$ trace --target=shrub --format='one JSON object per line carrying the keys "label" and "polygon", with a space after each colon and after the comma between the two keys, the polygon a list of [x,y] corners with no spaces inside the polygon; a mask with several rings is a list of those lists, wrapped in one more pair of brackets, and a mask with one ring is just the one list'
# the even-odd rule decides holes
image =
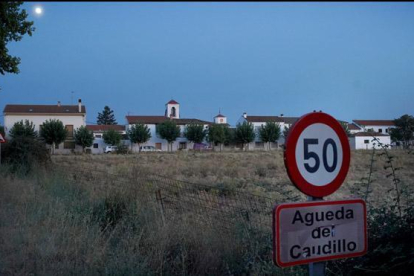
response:
{"label": "shrub", "polygon": [[93,220],[98,222],[100,226],[102,231],[113,228],[127,213],[127,204],[120,196],[116,195],[107,197],[102,201],[98,202],[93,209],[92,216]]}
{"label": "shrub", "polygon": [[368,212],[367,216],[368,222],[368,253],[363,257],[340,260],[332,262],[328,262],[328,269],[335,275],[339,273],[345,275],[407,275],[411,274],[414,268],[414,251],[412,247],[414,243],[414,205],[405,209],[401,218],[395,206],[384,206],[377,208],[371,208]]}
{"label": "shrub", "polygon": [[123,144],[119,144],[117,147],[116,153],[119,154],[127,154],[128,152],[128,146]]}
{"label": "shrub", "polygon": [[23,123],[23,120],[20,121],[15,123],[13,126],[10,130],[10,136],[13,138],[26,137],[31,138],[35,138],[37,137],[37,133],[34,129],[35,127],[32,121],[26,120]]}
{"label": "shrub", "polygon": [[47,165],[50,161],[50,155],[49,151],[43,143],[35,139],[28,137],[23,136],[15,138],[5,143],[2,147],[2,156],[4,156],[4,162],[8,164],[10,167],[11,172],[15,173],[18,172],[25,174],[29,173],[33,168],[35,164],[38,165]]}

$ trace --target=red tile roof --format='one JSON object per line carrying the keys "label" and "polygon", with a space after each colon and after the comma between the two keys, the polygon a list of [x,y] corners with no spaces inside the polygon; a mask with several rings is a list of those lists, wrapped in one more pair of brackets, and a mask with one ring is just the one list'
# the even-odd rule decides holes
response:
{"label": "red tile roof", "polygon": [[[135,124],[139,123],[144,124],[158,124],[163,122],[167,120],[169,120],[169,118],[165,116],[126,116],[126,121],[127,119],[128,124]],[[198,124],[211,124],[211,122],[201,120],[197,119],[189,119],[185,118],[181,119],[173,119],[175,118],[171,119],[178,125],[184,125],[193,123]]]}
{"label": "red tile roof", "polygon": [[354,124],[352,124],[348,123],[348,129],[351,130],[359,130],[362,129]]}
{"label": "red tile roof", "polygon": [[221,114],[217,114],[219,115],[215,116],[215,118],[221,118],[219,117],[224,118],[225,118],[225,116]]}
{"label": "red tile roof", "polygon": [[10,104],[6,105],[3,112],[6,113],[10,113],[45,114],[77,114],[86,113],[86,108],[83,104],[81,108],[82,113],[78,111],[78,105],[59,105],[61,106],[55,105],[19,105]]}
{"label": "red tile roof", "polygon": [[207,124],[209,125],[213,123],[211,122],[205,121],[197,119],[173,119],[173,121],[175,121],[177,125],[181,125],[194,124]]}
{"label": "red tile roof", "polygon": [[395,126],[394,121],[392,120],[353,120],[356,124],[364,126]]}
{"label": "red tile roof", "polygon": [[170,100],[167,104],[180,104],[174,100]]}
{"label": "red tile roof", "polygon": [[123,131],[125,130],[125,126],[123,125],[87,125],[86,128],[95,132],[102,132],[110,130]]}
{"label": "red tile roof", "polygon": [[353,134],[350,136],[363,137],[369,137],[384,136],[388,136],[390,135],[374,132],[359,132],[354,134]]}
{"label": "red tile roof", "polygon": [[156,124],[161,123],[169,119],[165,116],[126,116],[126,121],[127,119],[128,124],[135,124],[139,123],[146,124]]}
{"label": "red tile roof", "polygon": [[298,120],[300,118],[298,117],[289,117],[271,116],[247,116],[246,120],[249,122],[277,122],[281,123],[283,122],[287,124],[292,124]]}

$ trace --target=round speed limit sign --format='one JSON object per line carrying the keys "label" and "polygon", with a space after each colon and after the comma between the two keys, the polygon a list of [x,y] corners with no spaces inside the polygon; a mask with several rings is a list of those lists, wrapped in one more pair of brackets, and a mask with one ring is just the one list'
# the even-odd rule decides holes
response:
{"label": "round speed limit sign", "polygon": [[302,192],[310,196],[317,197],[323,197],[331,194],[339,188],[345,179],[349,168],[350,160],[350,148],[348,139],[346,134],[340,123],[334,118],[326,113],[318,112],[303,115],[291,128],[286,142],[285,157],[285,164],[290,179]]}

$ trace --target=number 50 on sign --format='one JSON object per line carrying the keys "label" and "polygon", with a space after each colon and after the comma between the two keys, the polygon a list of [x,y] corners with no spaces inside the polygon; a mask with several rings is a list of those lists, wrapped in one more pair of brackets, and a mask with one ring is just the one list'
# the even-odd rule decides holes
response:
{"label": "number 50 on sign", "polygon": [[285,163],[288,174],[291,180],[301,191],[310,196],[317,197],[323,197],[331,194],[340,187],[344,180],[348,171],[350,160],[350,150],[348,138],[340,123],[334,118],[326,113],[318,112],[303,115],[292,127],[287,138],[285,154]]}

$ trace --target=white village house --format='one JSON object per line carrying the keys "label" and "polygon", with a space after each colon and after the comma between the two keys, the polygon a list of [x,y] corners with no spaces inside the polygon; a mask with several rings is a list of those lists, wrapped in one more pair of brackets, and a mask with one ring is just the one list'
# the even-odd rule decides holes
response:
{"label": "white village house", "polygon": [[74,151],[83,151],[80,146],[75,145],[74,136],[74,131],[81,126],[86,126],[86,107],[82,103],[80,98],[77,105],[61,105],[59,101],[56,105],[33,105],[11,104],[6,105],[3,112],[4,114],[4,124],[6,137],[10,139],[9,134],[10,130],[16,122],[28,120],[33,123],[37,132],[41,131],[41,126],[46,120],[55,119],[61,120],[63,124],[68,132],[68,138],[62,143],[55,146],[55,153],[70,153]]}
{"label": "white village house", "polygon": [[[371,149],[375,147],[376,149],[380,149],[382,148],[379,144],[380,142],[383,146],[387,145],[389,147],[391,144],[390,135],[374,132],[359,132],[354,134],[353,134],[348,138],[349,140],[351,150],[367,149]],[[373,139],[377,139],[379,141],[377,141]]]}
{"label": "white village house", "polygon": [[[180,118],[180,107],[179,103],[174,100],[170,100],[166,105],[164,116],[148,116],[136,115],[126,116],[126,129],[130,129],[132,125],[137,124],[143,124],[147,126],[150,130],[151,135],[151,139],[143,145],[155,146],[154,147],[163,151],[168,151],[168,142],[157,135],[156,130],[156,126],[161,123],[167,120],[172,120],[180,127],[181,135],[177,140],[173,142],[172,147],[172,151],[183,150],[187,150],[192,148],[192,144],[185,138],[183,134],[185,129],[187,125],[192,124],[203,124],[206,130],[211,123],[211,122],[190,118]],[[132,152],[138,152],[138,145],[134,144],[132,147]],[[226,118],[223,116],[222,120],[226,122]]]}
{"label": "white village house", "polygon": [[371,130],[371,131],[379,133],[388,134],[390,129],[396,127],[393,120],[353,120],[354,125],[355,125],[363,130],[361,131],[367,131]]}

